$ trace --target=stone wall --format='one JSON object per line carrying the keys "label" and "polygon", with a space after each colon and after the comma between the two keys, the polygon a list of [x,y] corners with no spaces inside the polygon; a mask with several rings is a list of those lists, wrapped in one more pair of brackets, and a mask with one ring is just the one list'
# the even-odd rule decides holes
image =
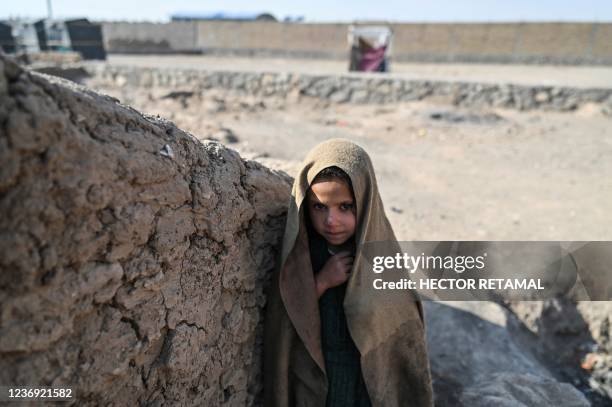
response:
{"label": "stone wall", "polygon": [[384,103],[423,100],[431,98],[460,106],[497,107],[524,110],[538,109],[557,111],[570,111],[590,103],[603,105],[605,113],[612,114],[612,89],[598,89],[463,82],[453,82],[383,78],[375,74],[318,75],[278,73],[238,72],[177,69],[146,68],[91,64],[86,66],[96,83],[103,86],[130,86],[134,87],[180,89],[190,91],[208,89],[222,89],[248,94],[282,97],[312,97],[335,103]]}
{"label": "stone wall", "polygon": [[[399,23],[389,25],[393,31],[392,58],[396,61],[440,62],[548,63],[569,64],[612,64],[612,23]],[[348,60],[347,36],[349,23],[280,23],[256,21],[248,22],[214,21],[196,22],[173,22],[164,24],[117,22],[103,22],[102,26],[107,49],[112,53],[190,52],[265,56],[308,57]]]}
{"label": "stone wall", "polygon": [[286,174],[274,172],[253,161],[245,161],[235,152],[215,142],[202,143],[168,122],[142,114],[107,97],[61,79],[25,71],[4,57],[0,58],[0,268],[0,384],[73,387],[79,406],[115,403],[122,405],[254,405],[261,390],[261,314],[265,302],[264,289],[274,263],[290,191],[290,179]]}

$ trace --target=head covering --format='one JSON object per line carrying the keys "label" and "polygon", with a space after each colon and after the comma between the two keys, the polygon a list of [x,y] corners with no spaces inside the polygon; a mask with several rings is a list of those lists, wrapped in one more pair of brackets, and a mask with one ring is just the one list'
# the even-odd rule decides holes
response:
{"label": "head covering", "polygon": [[376,277],[389,281],[398,279],[397,274],[374,274],[362,246],[370,242],[383,242],[383,256],[400,252],[393,230],[384,212],[371,161],[365,150],[347,139],[331,139],[316,146],[307,156],[294,182],[278,266],[269,287],[264,336],[264,406],[325,406],[327,384],[324,359],[321,344],[321,324],[304,213],[306,195],[312,181],[322,169],[336,165],[350,176],[354,192],[356,207],[355,256],[352,270],[347,283],[344,308],[350,333],[361,355],[362,372],[373,406],[433,406],[429,361],[427,357],[422,306],[415,296],[405,290],[374,290],[372,283]]}

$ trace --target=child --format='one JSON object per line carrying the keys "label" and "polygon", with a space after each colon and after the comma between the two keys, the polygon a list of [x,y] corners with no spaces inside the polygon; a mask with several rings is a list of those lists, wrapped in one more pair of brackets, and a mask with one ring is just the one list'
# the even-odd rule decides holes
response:
{"label": "child", "polygon": [[374,290],[372,284],[374,278],[394,279],[394,275],[373,274],[363,245],[372,242],[383,242],[383,252],[399,252],[399,247],[383,209],[370,159],[364,150],[348,140],[332,139],[318,145],[308,155],[294,182],[278,269],[274,275],[269,291],[264,336],[264,406],[431,406],[433,397],[424,334],[424,321],[420,302],[402,290]]}

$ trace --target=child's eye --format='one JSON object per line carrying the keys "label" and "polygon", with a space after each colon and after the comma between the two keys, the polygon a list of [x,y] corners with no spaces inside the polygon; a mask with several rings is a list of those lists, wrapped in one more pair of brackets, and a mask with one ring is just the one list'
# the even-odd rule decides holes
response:
{"label": "child's eye", "polygon": [[354,206],[352,203],[344,203],[340,205],[340,209],[343,211],[351,210]]}
{"label": "child's eye", "polygon": [[313,206],[314,209],[317,210],[321,210],[325,209],[325,205],[324,205],[320,203],[314,203]]}

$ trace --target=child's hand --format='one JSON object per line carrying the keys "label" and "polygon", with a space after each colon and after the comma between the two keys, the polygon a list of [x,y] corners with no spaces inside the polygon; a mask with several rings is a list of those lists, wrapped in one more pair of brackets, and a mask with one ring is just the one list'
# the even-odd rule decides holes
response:
{"label": "child's hand", "polygon": [[347,280],[352,268],[353,262],[353,257],[351,253],[347,251],[343,251],[336,254],[331,257],[316,276],[315,281],[316,285],[317,295],[320,299],[321,296],[327,289],[335,287],[342,284]]}

